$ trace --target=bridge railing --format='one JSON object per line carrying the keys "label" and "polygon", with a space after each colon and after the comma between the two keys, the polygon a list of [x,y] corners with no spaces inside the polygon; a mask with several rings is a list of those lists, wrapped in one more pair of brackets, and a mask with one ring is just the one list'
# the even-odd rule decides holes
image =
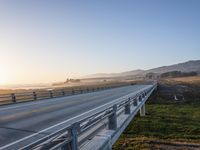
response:
{"label": "bridge railing", "polygon": [[80,119],[71,124],[70,124],[65,127],[34,142],[27,146],[22,148],[23,150],[36,149],[52,149],[50,150],[59,149],[63,149],[78,150],[80,145],[86,141],[87,139],[92,137],[99,131],[105,128],[109,129],[110,130],[117,130],[118,126],[117,121],[118,117],[122,114],[131,115],[131,107],[135,107],[137,110],[142,106],[153,91],[157,86],[157,83],[154,83],[153,85],[147,88],[145,88],[141,90],[136,93],[132,93],[121,98],[114,100],[88,112],[82,116],[80,116]]}
{"label": "bridge railing", "polygon": [[41,100],[45,99],[56,98],[60,97],[73,95],[78,94],[93,92],[103,90],[112,88],[116,88],[118,87],[128,85],[126,84],[120,84],[122,85],[118,85],[100,86],[92,87],[76,88],[76,87],[69,89],[46,89],[38,90],[31,92],[15,93],[5,94],[1,94],[0,97],[0,105],[6,104],[10,104],[15,103],[27,101]]}

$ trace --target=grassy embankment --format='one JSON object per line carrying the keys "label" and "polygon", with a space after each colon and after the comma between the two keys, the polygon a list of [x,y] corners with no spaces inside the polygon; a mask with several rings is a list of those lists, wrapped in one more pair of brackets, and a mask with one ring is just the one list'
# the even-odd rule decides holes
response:
{"label": "grassy embankment", "polygon": [[[120,149],[126,150],[129,149],[167,149],[183,149],[187,150],[200,149],[199,145],[200,143],[200,90],[199,92],[200,84],[200,76],[193,79],[189,77],[190,78],[179,78],[167,79],[160,81],[159,87],[157,92],[153,94],[149,101],[147,105],[147,115],[144,117],[140,117],[138,114],[127,128],[120,138],[114,146],[113,149],[117,150]],[[181,95],[178,100],[174,100],[174,95]],[[171,97],[171,100],[167,99]]]}

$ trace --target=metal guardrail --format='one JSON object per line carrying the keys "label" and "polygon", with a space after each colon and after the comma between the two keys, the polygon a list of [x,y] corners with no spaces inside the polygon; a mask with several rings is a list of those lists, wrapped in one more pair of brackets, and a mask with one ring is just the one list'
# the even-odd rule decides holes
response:
{"label": "metal guardrail", "polygon": [[[122,98],[112,101],[111,102],[104,105],[103,106],[89,112],[85,115],[78,121],[65,127],[34,142],[27,146],[22,148],[22,150],[27,150],[36,149],[45,150],[47,149],[52,150],[61,149],[78,150],[80,145],[86,140],[90,137],[90,138],[95,135],[95,132],[97,132],[103,128],[107,128],[110,130],[117,130],[117,120],[118,116],[123,113],[127,114],[131,114],[131,106],[136,107],[140,107],[144,104],[147,99],[157,86],[157,83],[154,83],[153,85],[147,88],[143,89],[136,93],[132,93]],[[88,136],[83,136],[86,134]]]}
{"label": "metal guardrail", "polygon": [[45,99],[56,98],[60,97],[73,95],[77,94],[81,94],[86,93],[98,91],[112,88],[116,88],[124,85],[123,84],[121,85],[105,86],[93,87],[80,88],[66,89],[61,89],[49,90],[49,89],[38,91],[29,92],[19,93],[1,94],[0,97],[0,105],[7,104],[12,104],[20,102],[30,101],[41,100]]}

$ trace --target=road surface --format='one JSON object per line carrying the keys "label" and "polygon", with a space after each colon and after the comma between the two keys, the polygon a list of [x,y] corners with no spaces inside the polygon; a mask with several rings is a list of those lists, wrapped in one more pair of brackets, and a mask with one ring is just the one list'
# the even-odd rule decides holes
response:
{"label": "road surface", "polygon": [[74,121],[78,115],[82,114],[90,110],[128,94],[139,90],[143,88],[147,87],[147,85],[134,85],[132,86],[128,86],[111,89],[94,92],[77,95],[70,96],[45,100],[35,101],[4,106],[0,106],[0,150],[3,149],[14,150],[33,142],[35,140],[45,136]]}

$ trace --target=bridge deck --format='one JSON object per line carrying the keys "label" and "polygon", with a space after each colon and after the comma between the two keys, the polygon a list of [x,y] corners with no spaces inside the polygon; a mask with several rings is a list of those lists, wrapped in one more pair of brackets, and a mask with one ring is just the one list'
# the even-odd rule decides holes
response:
{"label": "bridge deck", "polygon": [[17,149],[32,142],[36,139],[43,137],[75,121],[79,115],[113,100],[126,95],[135,91],[141,90],[143,88],[148,86],[146,85],[135,85],[133,86],[129,86],[112,89],[89,93],[84,94],[52,99],[47,100],[22,103],[12,105],[4,106],[0,106],[0,149]]}

